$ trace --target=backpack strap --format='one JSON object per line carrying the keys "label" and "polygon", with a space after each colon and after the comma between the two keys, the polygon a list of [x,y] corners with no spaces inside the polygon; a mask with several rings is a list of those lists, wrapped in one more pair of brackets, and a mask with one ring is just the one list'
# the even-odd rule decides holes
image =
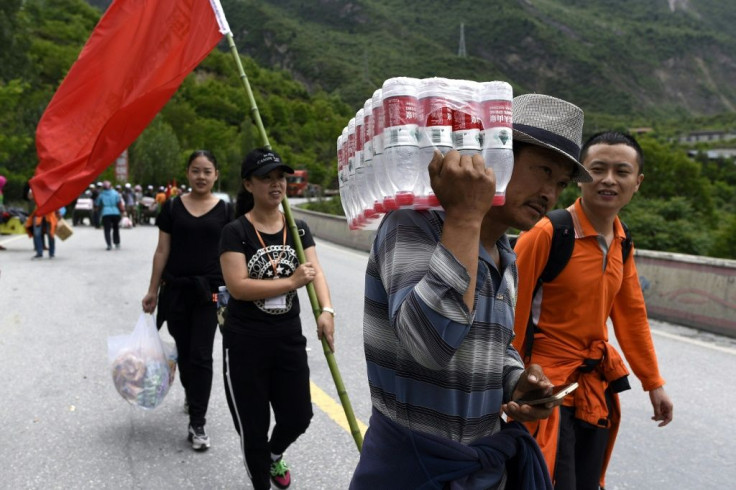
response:
{"label": "backpack strap", "polygon": [[537,287],[541,286],[541,282],[549,282],[555,279],[567,264],[572,254],[575,242],[574,241],[575,234],[572,216],[566,209],[557,209],[550,212],[547,216],[550,220],[553,226],[553,233],[550,250],[547,263],[537,282]]}
{"label": "backpack strap", "polygon": [[625,234],[625,238],[622,244],[622,262],[625,264],[631,252],[633,244],[633,240],[629,229],[626,224],[622,221],[621,223]]}
{"label": "backpack strap", "polygon": [[[575,243],[575,237],[574,226],[571,214],[565,209],[557,209],[548,213],[548,217],[553,227],[552,241],[546,265],[536,282],[532,296],[534,298],[544,282],[549,282],[555,279],[567,264],[572,254]],[[524,362],[530,362],[534,338],[534,333],[539,330],[533,320],[531,311],[528,319],[524,347]]]}

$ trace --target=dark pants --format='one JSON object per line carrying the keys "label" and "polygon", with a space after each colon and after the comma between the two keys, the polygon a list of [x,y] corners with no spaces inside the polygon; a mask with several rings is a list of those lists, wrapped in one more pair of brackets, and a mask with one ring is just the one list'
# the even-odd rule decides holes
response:
{"label": "dark pants", "polygon": [[[255,490],[270,489],[270,453],[282,454],[307,428],[313,415],[311,401],[305,337],[300,333],[286,337],[270,338],[252,337],[223,331],[223,367],[227,401],[237,431],[240,435],[242,453]],[[272,407],[276,423],[269,439],[270,413]]]}
{"label": "dark pants", "polygon": [[37,225],[35,223],[35,218],[32,225],[34,247],[36,252],[36,256],[40,258],[43,254],[44,246],[44,235],[48,237],[48,243],[49,257],[55,257],[55,238],[49,234],[49,228],[50,226],[44,217],[41,223]]}
{"label": "dark pants", "polygon": [[602,468],[609,436],[609,429],[601,428],[575,418],[575,407],[560,406],[560,430],[555,471],[555,490],[598,490]]}
{"label": "dark pants", "polygon": [[120,244],[119,225],[121,219],[121,215],[107,215],[102,217],[102,219],[104,230],[104,235],[107,246],[111,248],[111,230],[112,232],[112,241],[116,246]]}
{"label": "dark pants", "polygon": [[213,349],[215,334],[217,329],[216,310],[216,303],[212,302],[204,304],[188,304],[178,303],[178,307],[168,312],[167,323],[169,331],[175,340],[178,353],[177,363],[179,368],[180,377],[189,405],[189,417],[191,425],[205,425],[207,408],[211,392],[213,373]]}

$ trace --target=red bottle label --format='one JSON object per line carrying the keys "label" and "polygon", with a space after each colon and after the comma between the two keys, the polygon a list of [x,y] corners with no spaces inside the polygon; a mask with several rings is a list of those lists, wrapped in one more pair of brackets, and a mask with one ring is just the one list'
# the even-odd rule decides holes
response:
{"label": "red bottle label", "polygon": [[383,100],[384,118],[384,129],[390,127],[410,125],[418,125],[418,102],[416,97],[410,96],[397,96],[388,98]]}
{"label": "red bottle label", "polygon": [[437,126],[452,126],[453,116],[453,112],[448,101],[441,97],[434,97],[431,96],[420,99],[421,113],[421,124],[426,127]]}
{"label": "red bottle label", "polygon": [[512,128],[512,105],[511,101],[505,100],[486,100],[481,103],[481,117],[483,126],[487,129],[494,127],[503,127]]}

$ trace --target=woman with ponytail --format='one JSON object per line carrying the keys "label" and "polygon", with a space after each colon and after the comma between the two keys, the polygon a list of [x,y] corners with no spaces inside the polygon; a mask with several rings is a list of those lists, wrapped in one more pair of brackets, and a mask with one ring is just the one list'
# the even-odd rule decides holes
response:
{"label": "woman with ponytail", "polygon": [[166,320],[169,331],[176,342],[180,377],[186,395],[185,408],[189,416],[188,437],[194,451],[206,451],[210,446],[210,439],[205,430],[206,414],[210,397],[213,374],[213,347],[217,326],[215,297],[219,287],[224,284],[220,268],[218,248],[221,231],[232,218],[232,206],[213,195],[212,189],[219,176],[217,161],[214,155],[205,149],[192,152],[187,162],[187,176],[191,192],[167,201],[162,207],[156,221],[159,231],[158,243],[153,258],[152,271],[148,290],[142,301],[142,309],[151,314],[158,306],[157,319],[158,329]]}
{"label": "woman with ponytail", "polygon": [[[284,452],[308,427],[312,414],[306,347],[306,339],[302,333],[297,289],[311,282],[314,286],[322,312],[317,321],[317,338],[324,336],[334,352],[334,313],[326,280],[318,261],[313,238],[305,222],[296,220],[307,261],[299,264],[293,237],[279,206],[286,193],[286,173],[293,173],[293,169],[284,163],[278,154],[270,150],[256,149],[247,155],[241,167],[243,189],[239,192],[236,207],[238,218],[223,229],[220,247],[220,260],[225,282],[230,295],[225,323],[222,329],[225,386],[227,399],[235,427],[240,436],[244,460],[254,488],[258,490],[271,488],[269,480],[280,489],[288,488],[291,481],[289,470],[282,457]],[[276,423],[269,438],[270,414],[272,408]]]}

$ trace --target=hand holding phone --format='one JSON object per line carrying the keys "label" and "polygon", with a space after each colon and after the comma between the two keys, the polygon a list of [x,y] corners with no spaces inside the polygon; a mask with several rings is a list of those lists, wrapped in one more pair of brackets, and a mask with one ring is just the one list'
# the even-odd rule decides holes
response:
{"label": "hand holding phone", "polygon": [[567,395],[575,390],[578,386],[577,381],[572,383],[566,384],[553,387],[552,391],[548,394],[545,394],[546,390],[535,390],[528,392],[521,398],[513,401],[519,404],[534,405],[540,405],[545,403],[558,401],[562,399]]}

